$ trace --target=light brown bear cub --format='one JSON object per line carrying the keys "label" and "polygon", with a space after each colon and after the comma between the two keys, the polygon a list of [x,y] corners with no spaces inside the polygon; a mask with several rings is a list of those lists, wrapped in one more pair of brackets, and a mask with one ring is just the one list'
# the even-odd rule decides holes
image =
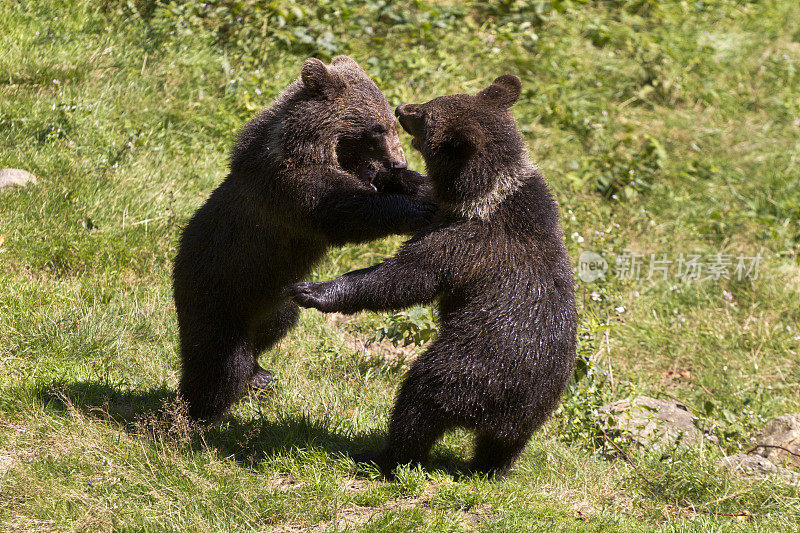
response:
{"label": "light brown bear cub", "polygon": [[414,232],[431,219],[433,206],[417,201],[426,196],[426,181],[418,174],[405,170],[406,164],[389,103],[367,75],[350,57],[338,56],[328,66],[316,59],[305,60],[300,75],[276,101],[242,129],[232,152],[230,173],[184,228],[174,266],[174,296],[178,318],[182,367],[180,392],[194,420],[216,420],[239,398],[247,384],[262,388],[268,384],[273,376],[257,364],[257,354],[273,346],[296,322],[298,306],[285,296],[286,286],[305,277],[330,246],[372,240],[389,234]]}

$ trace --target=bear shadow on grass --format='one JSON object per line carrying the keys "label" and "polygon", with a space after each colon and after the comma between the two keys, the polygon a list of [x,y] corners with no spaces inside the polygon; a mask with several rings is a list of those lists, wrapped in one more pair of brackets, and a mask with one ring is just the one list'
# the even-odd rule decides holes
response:
{"label": "bear shadow on grass", "polygon": [[[384,430],[365,432],[353,435],[337,429],[332,429],[324,417],[317,419],[305,414],[283,414],[273,402],[260,400],[259,412],[275,409],[279,411],[276,421],[259,416],[245,421],[228,415],[216,424],[190,429],[186,418],[180,415],[175,391],[165,386],[144,391],[122,390],[106,383],[95,381],[68,382],[56,382],[37,388],[36,396],[44,405],[66,414],[74,410],[87,416],[116,426],[123,430],[140,437],[172,439],[189,445],[191,451],[207,448],[215,450],[223,456],[233,458],[241,467],[252,468],[262,460],[275,455],[285,454],[297,449],[320,448],[332,456],[347,455],[381,447],[384,443],[385,435]],[[468,473],[466,462],[449,449],[435,449],[425,469],[443,471],[455,477],[459,477]]]}

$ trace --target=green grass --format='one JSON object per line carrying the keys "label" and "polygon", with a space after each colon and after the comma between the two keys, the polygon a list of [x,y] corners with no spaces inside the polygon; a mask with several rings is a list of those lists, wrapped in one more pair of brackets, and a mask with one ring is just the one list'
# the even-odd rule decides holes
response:
{"label": "green grass", "polygon": [[[15,530],[518,531],[792,531],[800,529],[800,490],[775,480],[753,482],[731,477],[714,465],[724,455],[749,449],[754,431],[773,416],[800,410],[800,210],[800,8],[793,0],[669,2],[665,0],[449,2],[324,1],[314,4],[233,1],[156,3],[55,1],[2,3],[0,14],[0,167],[25,168],[38,176],[39,184],[0,192],[0,425],[0,530]],[[763,256],[758,280],[659,281],[608,279],[578,286],[583,378],[572,384],[558,413],[533,439],[510,480],[499,482],[453,474],[471,451],[467,433],[446,436],[426,470],[405,469],[390,483],[344,459],[343,452],[379,445],[403,366],[377,349],[357,350],[353,343],[405,318],[363,314],[343,324],[308,310],[295,330],[261,361],[278,376],[273,394],[246,397],[221,424],[203,430],[189,426],[176,409],[177,334],[169,281],[179,230],[226,172],[228,151],[237,129],[297,76],[303,58],[348,53],[368,69],[392,104],[479,89],[509,70],[523,78],[523,96],[512,110],[561,204],[566,237],[574,261],[583,249],[602,252],[609,261],[625,250],[644,253]],[[655,451],[613,448],[595,428],[597,406],[637,394],[670,395],[694,407],[720,441],[701,449]],[[332,251],[311,277],[319,281],[375,262],[395,251],[399,237]],[[407,147],[412,168],[421,168],[421,159]]]}

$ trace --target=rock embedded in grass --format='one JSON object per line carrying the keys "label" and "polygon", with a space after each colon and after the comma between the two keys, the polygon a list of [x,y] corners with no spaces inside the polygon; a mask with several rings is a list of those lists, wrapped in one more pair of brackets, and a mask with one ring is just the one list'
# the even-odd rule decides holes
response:
{"label": "rock embedded in grass", "polygon": [[662,448],[679,444],[692,445],[700,444],[704,439],[714,440],[711,436],[705,435],[696,426],[697,417],[693,415],[688,407],[678,402],[670,400],[662,400],[640,395],[632,400],[621,400],[605,405],[600,410],[603,429],[620,431],[631,440],[643,446]]}
{"label": "rock embedded in grass", "polygon": [[37,181],[36,177],[29,172],[21,169],[7,168],[3,169],[0,169],[0,190],[10,186],[24,186],[30,183],[36,183]]}
{"label": "rock embedded in grass", "polygon": [[757,445],[747,454],[738,454],[727,457],[718,462],[719,465],[735,473],[762,478],[775,476],[791,483],[800,483],[800,474],[785,466],[800,466],[800,457],[793,454],[800,454],[800,413],[790,413],[781,416],[767,423],[757,436]]}
{"label": "rock embedded in grass", "polygon": [[786,468],[776,465],[769,460],[759,455],[743,454],[736,454],[724,458],[717,462],[718,465],[736,474],[761,478],[776,477],[789,482],[794,483],[800,482],[800,475]]}
{"label": "rock embedded in grass", "polygon": [[755,448],[754,453],[778,465],[800,467],[800,413],[787,413],[767,423],[759,433],[756,441],[759,446]]}

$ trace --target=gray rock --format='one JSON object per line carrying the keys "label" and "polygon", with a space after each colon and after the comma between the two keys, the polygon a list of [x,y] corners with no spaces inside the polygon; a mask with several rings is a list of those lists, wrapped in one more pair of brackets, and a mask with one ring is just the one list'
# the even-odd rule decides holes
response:
{"label": "gray rock", "polygon": [[769,460],[758,455],[744,454],[737,454],[723,458],[716,464],[736,474],[756,477],[761,478],[776,477],[792,483],[796,483],[800,481],[800,475],[788,469],[776,465]]}
{"label": "gray rock", "polygon": [[602,423],[606,429],[622,430],[630,439],[644,446],[656,447],[673,446],[678,443],[690,445],[700,444],[704,439],[716,440],[703,434],[696,426],[697,417],[693,415],[687,406],[674,401],[666,401],[643,396],[639,396],[631,400],[621,400],[608,404],[600,409]]}
{"label": "gray rock", "polygon": [[0,189],[10,186],[24,186],[30,183],[36,183],[37,181],[36,177],[32,174],[24,170],[20,169],[7,168],[5,169],[0,169]]}
{"label": "gray rock", "polygon": [[753,453],[757,454],[778,465],[800,467],[800,457],[786,451],[787,450],[800,455],[800,413],[790,413],[781,416],[767,423],[757,436],[756,443],[761,445],[779,446],[786,449],[766,447],[757,447]]}

